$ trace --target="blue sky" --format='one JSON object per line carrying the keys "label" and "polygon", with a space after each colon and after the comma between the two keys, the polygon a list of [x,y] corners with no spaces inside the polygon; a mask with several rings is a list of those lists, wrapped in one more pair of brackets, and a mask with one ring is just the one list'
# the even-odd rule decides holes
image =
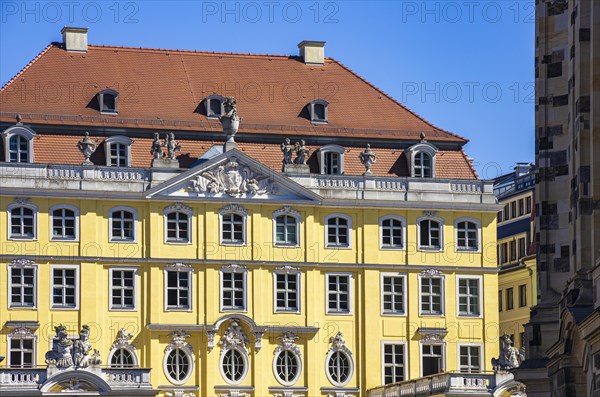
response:
{"label": "blue sky", "polygon": [[252,53],[297,54],[297,44],[303,40],[326,40],[326,55],[337,59],[435,125],[470,139],[464,150],[473,158],[481,178],[491,178],[510,171],[517,161],[534,161],[534,0],[464,1],[245,1],[169,1],[72,1],[30,2],[1,0],[0,5],[0,81],[4,84],[22,68],[50,42],[61,41],[60,29],[64,26],[82,26],[90,28],[89,43],[96,44]]}

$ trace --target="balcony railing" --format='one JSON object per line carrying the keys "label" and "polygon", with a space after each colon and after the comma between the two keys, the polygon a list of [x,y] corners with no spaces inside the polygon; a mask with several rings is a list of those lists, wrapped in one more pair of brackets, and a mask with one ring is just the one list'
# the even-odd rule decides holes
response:
{"label": "balcony railing", "polygon": [[64,165],[35,164],[35,163],[28,164],[20,163],[17,165],[9,163],[0,163],[0,178],[29,178],[40,179],[63,180],[86,180],[113,181],[142,182],[149,181],[151,173],[148,169],[130,167],[124,168],[100,166]]}
{"label": "balcony railing", "polygon": [[368,390],[368,397],[416,397],[429,396],[447,393],[472,393],[480,396],[489,393],[490,397],[496,380],[494,374],[478,373],[471,374],[465,373],[444,373],[382,386]]}

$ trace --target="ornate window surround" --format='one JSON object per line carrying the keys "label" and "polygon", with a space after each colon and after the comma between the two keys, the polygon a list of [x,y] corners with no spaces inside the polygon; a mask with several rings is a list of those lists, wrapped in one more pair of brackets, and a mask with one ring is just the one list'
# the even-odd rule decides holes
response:
{"label": "ornate window surround", "polygon": [[33,340],[32,347],[33,345],[32,360],[32,368],[35,368],[37,364],[37,347],[38,337],[33,329],[26,327],[17,327],[7,334],[7,352],[10,354],[7,354],[7,367],[11,367],[12,363],[11,362],[10,346],[13,339],[29,339]]}
{"label": "ornate window surround", "polygon": [[[184,385],[194,372],[194,361],[195,359],[192,346],[186,340],[190,335],[181,330],[170,333],[171,341],[164,349],[163,370],[166,377],[172,384],[179,385]],[[184,379],[180,380],[173,379],[169,374],[167,368],[167,362],[169,354],[177,349],[187,356],[189,363],[189,370]]]}
{"label": "ornate window surround", "polygon": [[420,142],[413,145],[406,149],[407,156],[409,164],[410,174],[411,177],[415,178],[415,159],[418,152],[423,152],[430,156],[431,160],[431,178],[436,178],[436,155],[438,151],[437,147],[423,139]]}
{"label": "ornate window surround", "polygon": [[[188,245],[192,244],[192,226],[194,218],[193,215],[194,212],[192,208],[180,202],[177,202],[164,208],[163,212],[164,234],[164,244],[184,245]],[[168,241],[168,215],[175,212],[179,212],[183,213],[188,216],[187,229],[188,237],[188,241]]]}
{"label": "ornate window surround", "polygon": [[[445,316],[445,287],[445,275],[441,271],[432,268],[422,271],[418,274],[419,308],[419,316],[428,317],[441,317]],[[431,314],[422,312],[422,278],[440,278],[441,280],[440,284],[441,288],[441,314],[433,313]]]}
{"label": "ornate window surround", "polygon": [[[230,385],[239,385],[244,381],[248,374],[250,361],[248,355],[248,350],[249,340],[245,334],[242,326],[234,319],[232,319],[228,327],[222,336],[219,345],[221,347],[221,351],[219,361],[219,370],[223,379]],[[228,378],[223,371],[223,366],[226,353],[231,350],[236,350],[241,354],[244,364],[244,370],[239,380],[235,381]]]}
{"label": "ornate window surround", "polygon": [[112,359],[115,353],[120,349],[125,349],[131,354],[133,362],[133,367],[139,367],[139,363],[137,355],[135,351],[136,349],[134,345],[130,341],[133,336],[131,333],[127,332],[125,328],[118,329],[117,335],[113,344],[110,349],[107,361],[107,365],[111,366]]}
{"label": "ornate window surround", "polygon": [[[220,245],[225,246],[246,246],[248,243],[247,234],[248,236],[248,229],[247,225],[248,221],[248,212],[243,206],[235,204],[229,204],[219,209],[219,241]],[[227,242],[223,242],[223,216],[227,214],[236,214],[242,217],[242,228],[243,243]]]}
{"label": "ornate window surround", "polygon": [[[457,252],[461,252],[482,253],[482,232],[481,221],[475,218],[471,217],[462,217],[454,220],[454,227],[455,249]],[[462,222],[470,222],[475,224],[477,236],[476,235],[477,243],[477,249],[473,249],[464,247],[458,247],[458,223]]]}
{"label": "ornate window surround", "polygon": [[[444,219],[435,215],[431,214],[427,214],[423,216],[416,219],[416,223],[417,227],[417,251],[436,252],[444,252],[444,235],[445,223]],[[440,248],[433,248],[423,247],[421,241],[421,222],[425,220],[431,220],[437,222],[439,225],[439,234]]]}
{"label": "ornate window surround", "polygon": [[442,355],[441,362],[441,368],[447,369],[446,362],[447,357],[446,350],[446,341],[442,339],[438,341],[434,341],[422,338],[419,342],[419,377],[423,377],[423,345],[430,345],[441,346]]}
{"label": "ornate window surround", "polygon": [[[344,158],[345,148],[339,145],[334,144],[330,144],[320,147],[318,150],[317,155],[319,162],[319,170],[321,175],[344,175]],[[339,174],[326,174],[325,165],[325,154],[329,152],[337,153],[339,156]]]}
{"label": "ornate window surround", "polygon": [[[288,248],[301,247],[301,225],[302,217],[300,212],[296,210],[289,206],[285,206],[275,211],[272,213],[273,233],[273,246],[277,247]],[[297,241],[295,245],[294,244],[278,243],[276,240],[276,233],[277,217],[282,215],[285,216],[285,215],[293,217],[296,219],[296,231]]]}
{"label": "ornate window surround", "polygon": [[[352,249],[352,236],[353,232],[352,223],[352,217],[349,215],[341,213],[332,213],[334,214],[329,214],[325,216],[324,221],[324,240],[325,244],[324,245],[326,249]],[[337,217],[342,218],[347,221],[348,235],[348,244],[344,246],[345,245],[330,245],[328,242],[328,227],[329,227],[328,223],[331,218],[335,218]]]}
{"label": "ornate window surround", "polygon": [[[79,241],[79,235],[80,213],[79,208],[72,205],[66,204],[58,204],[53,206],[49,208],[50,222],[50,239],[57,241]],[[74,224],[75,230],[75,234],[74,238],[70,238],[54,237],[53,233],[54,221],[54,211],[61,209],[65,209],[73,211],[75,219]]]}
{"label": "ornate window surround", "polygon": [[[384,215],[379,218],[379,233],[380,249],[385,251],[394,250],[406,250],[407,243],[406,242],[406,231],[407,225],[406,220],[403,216],[392,214],[388,215]],[[389,247],[383,245],[383,221],[391,219],[396,220],[401,222],[402,228],[402,246],[398,247],[393,246]]]}
{"label": "ornate window surround", "polygon": [[[337,387],[343,387],[347,385],[353,377],[354,373],[354,361],[350,349],[346,346],[345,341],[341,332],[338,332],[336,336],[330,338],[330,342],[332,345],[327,354],[325,362],[325,370],[327,378],[331,384]],[[339,351],[347,356],[349,364],[349,369],[348,376],[345,382],[341,383],[337,382],[332,378],[328,367],[329,361],[333,354]]]}
{"label": "ornate window surround", "polygon": [[133,144],[133,140],[127,136],[119,135],[111,136],[104,140],[105,152],[106,166],[118,167],[118,165],[111,165],[111,146],[114,144],[120,144],[125,145],[127,149],[126,154],[127,156],[126,167],[131,167],[131,145]]}
{"label": "ornate window surround", "polygon": [[[18,199],[17,202],[9,204],[7,207],[7,232],[8,240],[31,241],[37,240],[38,236],[38,207],[35,205],[29,202],[29,199]],[[12,230],[12,210],[21,207],[26,208],[32,210],[33,216],[33,237],[25,237],[13,236],[11,232]]]}
{"label": "ornate window surround", "polygon": [[[274,351],[273,366],[273,372],[275,377],[280,384],[284,386],[293,386],[301,376],[303,368],[302,356],[300,347],[295,342],[300,338],[291,332],[286,332],[278,337],[281,341]],[[277,360],[279,355],[285,351],[289,351],[295,356],[297,364],[297,373],[293,380],[287,382],[282,379],[280,379],[277,373]]]}
{"label": "ornate window surround", "polygon": [[[135,208],[126,206],[118,206],[110,208],[109,213],[109,243],[138,243],[138,212]],[[133,239],[127,240],[115,240],[113,237],[113,214],[118,211],[127,211],[133,214]]]}
{"label": "ornate window surround", "polygon": [[33,269],[33,305],[31,306],[16,305],[12,301],[12,294],[9,293],[8,296],[7,301],[9,309],[37,309],[38,297],[38,264],[28,259],[23,258],[21,259],[16,259],[10,262],[7,267],[8,273],[8,287],[10,292],[12,285],[12,281],[11,272],[13,268],[29,268]]}
{"label": "ornate window surround", "polygon": [[28,159],[27,163],[34,163],[34,150],[33,139],[36,134],[32,129],[23,125],[19,123],[19,124],[13,126],[8,128],[1,133],[3,140],[5,155],[5,161],[10,163],[10,139],[17,135],[22,137],[26,139],[28,143]]}

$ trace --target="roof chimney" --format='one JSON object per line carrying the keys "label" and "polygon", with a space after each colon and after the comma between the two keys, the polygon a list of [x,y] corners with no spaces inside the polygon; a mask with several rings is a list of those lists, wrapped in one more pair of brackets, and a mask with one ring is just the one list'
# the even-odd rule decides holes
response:
{"label": "roof chimney", "polygon": [[66,50],[70,52],[87,52],[88,46],[87,36],[88,28],[72,27],[65,27],[61,31],[63,38],[63,43]]}
{"label": "roof chimney", "polygon": [[298,44],[299,51],[299,55],[303,58],[305,64],[315,64],[324,65],[324,51],[325,41],[303,41]]}

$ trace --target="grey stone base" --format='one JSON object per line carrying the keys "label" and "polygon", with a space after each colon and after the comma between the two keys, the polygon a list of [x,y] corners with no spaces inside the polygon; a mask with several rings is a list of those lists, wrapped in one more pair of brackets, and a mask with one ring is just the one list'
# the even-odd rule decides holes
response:
{"label": "grey stone base", "polygon": [[308,165],[304,164],[286,164],[284,167],[284,173],[288,175],[306,175],[310,174],[310,170]]}
{"label": "grey stone base", "polygon": [[179,168],[179,161],[175,159],[154,159],[152,162],[152,167],[155,168]]}

